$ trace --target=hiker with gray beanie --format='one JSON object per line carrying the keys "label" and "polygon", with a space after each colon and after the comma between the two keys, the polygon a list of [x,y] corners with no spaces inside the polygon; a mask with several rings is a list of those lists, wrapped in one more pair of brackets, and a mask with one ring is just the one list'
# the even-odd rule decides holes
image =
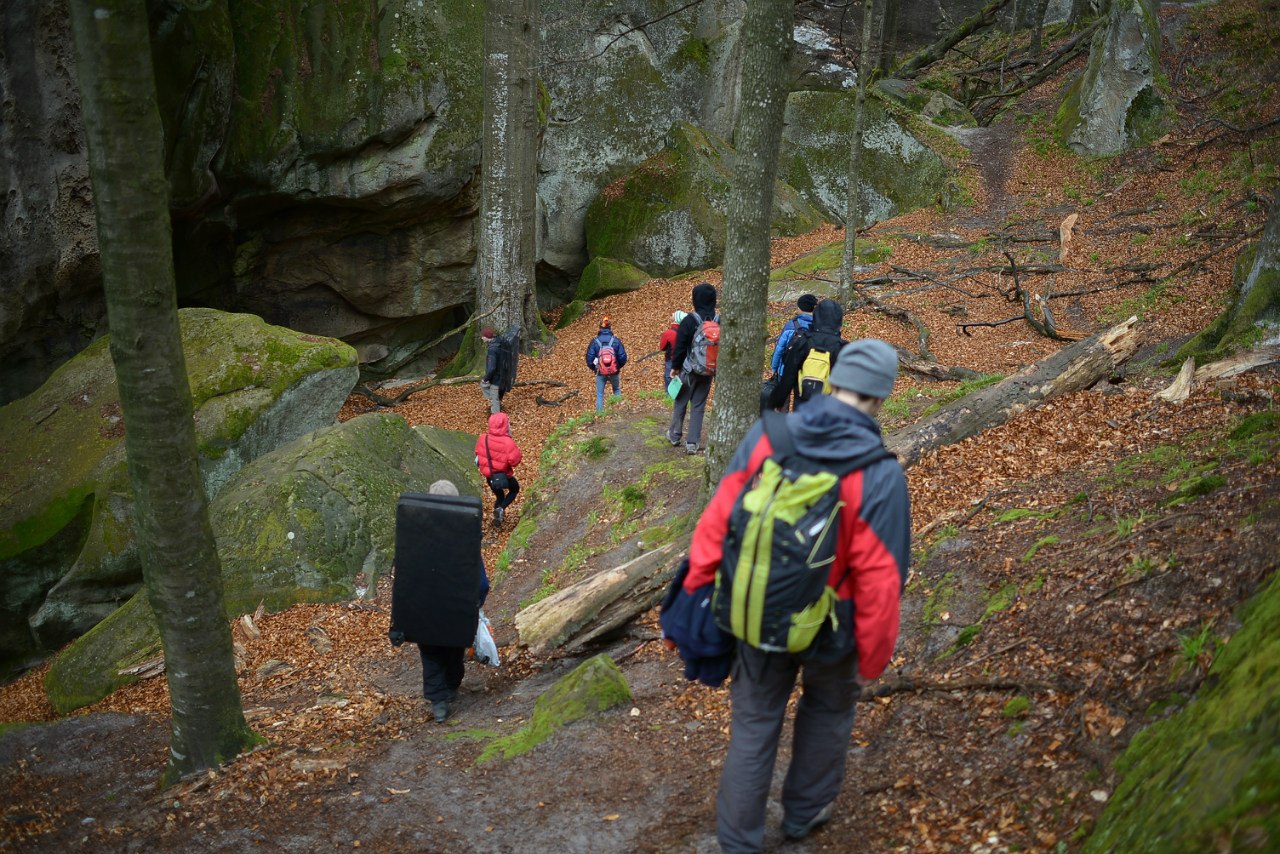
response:
{"label": "hiker with gray beanie", "polygon": [[[749,551],[733,553],[734,543],[741,544],[744,521],[754,524],[740,498],[784,467],[836,475],[829,491],[838,490],[838,511],[833,558],[824,580],[834,595],[829,617],[807,646],[772,646],[733,625],[715,621],[737,644],[731,671],[732,728],[717,800],[717,836],[725,854],[762,850],[770,785],[789,698],[799,676],[803,690],[796,708],[791,759],[781,792],[783,836],[799,840],[831,819],[843,781],[856,700],[864,686],[880,676],[890,661],[898,636],[900,595],[907,577],[910,548],[910,509],[905,477],[897,459],[885,450],[876,415],[893,388],[898,368],[897,351],[884,341],[865,339],[844,345],[830,370],[830,393],[819,395],[791,415],[767,411],[742,440],[694,532],[681,594],[695,595],[715,581],[724,561],[722,577],[774,577],[775,566],[762,566]],[[715,591],[738,607],[739,588]],[[770,608],[766,587],[762,609]],[[821,563],[803,571],[821,571]]]}

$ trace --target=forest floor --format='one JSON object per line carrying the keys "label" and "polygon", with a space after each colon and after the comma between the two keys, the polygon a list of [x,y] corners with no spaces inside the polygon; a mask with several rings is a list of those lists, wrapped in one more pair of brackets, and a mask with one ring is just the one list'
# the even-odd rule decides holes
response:
{"label": "forest floor", "polygon": [[[1181,405],[1155,399],[1174,371],[1158,364],[1227,305],[1236,250],[1262,226],[1266,210],[1231,171],[1254,141],[1200,122],[1186,99],[1180,124],[1160,145],[1099,162],[1083,161],[1045,143],[1061,81],[1030,91],[991,128],[966,133],[975,205],[959,212],[919,211],[874,226],[867,236],[892,247],[890,258],[861,276],[903,278],[873,289],[877,299],[911,310],[930,330],[929,348],[941,364],[1006,375],[1062,347],[1019,322],[959,331],[958,323],[997,322],[1021,311],[1006,299],[1005,250],[1025,264],[1058,262],[1060,222],[1078,215],[1061,268],[1033,284],[1052,289],[1060,326],[1088,334],[1139,313],[1145,347],[1116,377],[1028,412],[962,443],[928,453],[908,471],[916,537],[899,646],[890,669],[859,705],[845,786],[831,824],[801,843],[781,843],[777,798],[770,800],[770,846],[789,851],[1075,851],[1117,784],[1112,761],[1138,730],[1192,698],[1215,652],[1235,632],[1234,611],[1276,567],[1280,522],[1280,375],[1267,369],[1197,390]],[[630,704],[563,731],[522,757],[477,761],[487,741],[528,721],[536,697],[581,658],[532,655],[516,646],[511,617],[545,560],[529,551],[497,579],[490,608],[505,661],[497,670],[470,662],[454,717],[437,726],[421,696],[417,654],[389,646],[387,581],[372,600],[298,607],[233,625],[248,654],[240,683],[247,719],[269,743],[216,772],[158,791],[169,736],[165,680],[142,681],[73,716],[57,719],[40,691],[41,669],[0,689],[0,721],[28,722],[0,729],[0,850],[178,851],[371,849],[377,851],[714,851],[714,796],[728,735],[728,694],[684,681],[679,660],[656,642],[653,614],[601,649],[619,661],[633,693]],[[697,281],[719,282],[717,270],[601,300],[521,367],[521,380],[557,380],[581,391],[554,407],[536,403],[543,386],[517,386],[505,401],[526,460],[518,473],[525,485],[538,481],[541,449],[556,426],[594,409],[593,380],[581,357],[604,314],[631,352],[620,400],[603,419],[577,428],[584,438],[611,425],[670,412],[658,390],[661,359],[642,360]],[[480,432],[488,411],[474,386],[436,386],[396,408],[412,423]],[[884,416],[886,432],[910,423],[960,387],[903,374]],[[919,352],[916,331],[866,306],[846,315],[846,338],[876,336]],[[775,267],[843,236],[830,227],[773,243]],[[529,498],[526,492],[485,550],[494,568]],[[776,302],[769,327],[775,333],[793,309]],[[344,418],[371,408],[353,395]],[[586,489],[571,479],[556,490]]]}

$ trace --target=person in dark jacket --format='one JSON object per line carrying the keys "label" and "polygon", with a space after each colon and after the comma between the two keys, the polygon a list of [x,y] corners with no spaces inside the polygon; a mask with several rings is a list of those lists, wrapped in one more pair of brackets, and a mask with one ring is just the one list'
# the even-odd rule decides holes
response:
{"label": "person in dark jacket", "polygon": [[522,462],[522,454],[511,435],[509,418],[504,412],[490,414],[487,432],[478,438],[475,448],[475,461],[495,497],[494,528],[500,527],[504,520],[505,510],[517,497],[520,487],[512,470]]}
{"label": "person in dark jacket", "polygon": [[830,363],[833,368],[843,347],[848,343],[840,335],[843,319],[843,309],[837,301],[825,299],[816,304],[811,328],[796,332],[785,355],[782,374],[771,395],[769,403],[772,408],[783,409],[794,394],[797,409],[815,395],[805,393],[799,386],[803,366],[811,351],[815,349],[830,353]]}
{"label": "person in dark jacket", "polygon": [[[450,715],[451,705],[455,700],[465,672],[465,647],[441,646],[418,644],[423,674],[423,697],[432,703],[433,717],[437,723],[443,723]],[[480,586],[476,608],[477,614],[486,600],[490,587],[482,556],[477,553],[476,558],[480,565]],[[451,481],[440,480],[433,483],[428,490],[429,494],[457,496],[459,491]]]}
{"label": "person in dark jacket", "polygon": [[[682,385],[674,401],[672,417],[667,433],[669,444],[679,447],[683,439],[687,453],[692,455],[698,452],[707,400],[714,377],[687,370],[686,361],[700,322],[719,318],[716,310],[717,292],[714,286],[705,282],[692,288],[693,312],[682,320],[676,334],[672,355],[670,377],[680,377]],[[688,432],[683,431],[686,411],[689,415]]]}
{"label": "person in dark jacket", "polygon": [[498,340],[496,332],[492,327],[485,327],[480,331],[481,340],[486,346],[486,360],[485,371],[480,384],[482,394],[489,403],[491,414],[501,412],[501,400],[505,392],[502,381],[505,370],[506,353],[502,343]]}
{"label": "person in dark jacket", "polygon": [[[620,395],[620,373],[627,360],[627,355],[621,339],[614,335],[609,317],[605,316],[601,321],[597,335],[589,344],[585,355],[587,366],[595,373],[596,387],[596,411],[602,411],[604,407],[604,389],[607,381],[611,386],[614,398]],[[606,364],[601,358],[601,351],[608,347],[612,352],[611,364]]]}
{"label": "person in dark jacket", "polygon": [[[804,689],[796,709],[791,762],[782,788],[783,832],[787,838],[801,838],[830,819],[843,779],[856,699],[862,687],[880,676],[890,660],[898,636],[900,595],[907,577],[910,551],[910,507],[905,477],[897,459],[885,458],[842,477],[836,555],[827,578],[836,593],[837,632],[852,632],[852,651],[832,662],[785,652],[766,652],[739,641],[731,673],[732,726],[717,802],[717,834],[724,854],[760,851],[764,841],[766,804],[788,701],[799,674]],[[785,419],[797,452],[813,460],[845,461],[880,447],[884,441],[875,416],[893,388],[897,372],[897,352],[884,341],[866,339],[844,346],[830,374],[831,394],[821,395]],[[714,582],[733,505],[773,450],[760,420],[756,422],[738,447],[714,495],[695,527],[682,591],[691,595]]]}

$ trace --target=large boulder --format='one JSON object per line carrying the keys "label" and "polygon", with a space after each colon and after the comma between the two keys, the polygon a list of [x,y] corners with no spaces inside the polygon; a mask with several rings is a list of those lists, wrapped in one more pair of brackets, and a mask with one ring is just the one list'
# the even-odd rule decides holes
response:
{"label": "large boulder", "polygon": [[[237,473],[213,501],[210,514],[221,563],[227,617],[253,611],[261,604],[273,612],[295,603],[345,600],[372,589],[393,562],[396,500],[402,492],[425,492],[434,480],[450,479],[463,495],[480,496],[480,484],[471,461],[474,440],[427,428],[411,428],[400,415],[373,412],[308,434],[254,461]],[[64,712],[95,701],[135,677],[118,672],[155,654],[159,648],[158,631],[144,591],[139,591],[129,602],[57,656],[44,683],[54,707]]]}
{"label": "large boulder", "polygon": [[[833,222],[843,223],[846,210],[846,192],[854,117],[855,94],[813,91],[793,92],[788,98],[778,174]],[[864,223],[880,221],[931,203],[947,194],[949,169],[938,154],[905,128],[871,92],[866,99],[859,182]]]}
{"label": "large boulder", "polygon": [[1161,92],[1159,62],[1160,31],[1158,18],[1150,0],[1115,0],[1111,6],[1107,26],[1093,37],[1088,64],[1082,76],[1070,87],[1056,118],[1056,128],[1060,139],[1078,154],[1089,156],[1110,156],[1149,142],[1162,132],[1167,120],[1166,100]]}
{"label": "large boulder", "polygon": [[[727,211],[735,153],[727,143],[691,125],[681,124],[671,130],[666,148],[605,188],[589,208],[587,223],[587,247],[592,256],[624,260],[653,275],[665,277],[722,264],[727,228]],[[775,183],[772,223],[774,234],[791,235],[808,232],[822,223],[822,214],[798,195],[795,190],[780,181]]]}
{"label": "large boulder", "polygon": [[[41,650],[54,649],[83,633],[133,595],[141,582],[123,440],[124,428],[107,338],[102,338],[56,371],[36,393],[0,408],[0,454],[7,463],[0,479],[0,662],[9,665]],[[194,407],[199,461],[207,495],[212,496],[244,463],[323,424],[330,424],[358,377],[353,350],[342,343],[269,326],[258,317],[187,308],[178,313]]]}

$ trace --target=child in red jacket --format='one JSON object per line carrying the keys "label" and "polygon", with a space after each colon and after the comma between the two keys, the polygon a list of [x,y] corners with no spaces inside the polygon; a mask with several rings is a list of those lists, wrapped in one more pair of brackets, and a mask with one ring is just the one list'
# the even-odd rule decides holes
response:
{"label": "child in red jacket", "polygon": [[664,369],[662,377],[662,390],[666,391],[671,375],[671,363],[677,330],[687,313],[683,311],[675,311],[672,316],[672,322],[669,328],[662,333],[659,346],[664,355]]}
{"label": "child in red jacket", "polygon": [[487,432],[480,436],[476,444],[476,463],[494,494],[496,502],[493,525],[496,529],[503,524],[505,508],[515,500],[519,491],[519,484],[512,471],[522,460],[522,453],[511,436],[508,415],[500,412],[490,415]]}

